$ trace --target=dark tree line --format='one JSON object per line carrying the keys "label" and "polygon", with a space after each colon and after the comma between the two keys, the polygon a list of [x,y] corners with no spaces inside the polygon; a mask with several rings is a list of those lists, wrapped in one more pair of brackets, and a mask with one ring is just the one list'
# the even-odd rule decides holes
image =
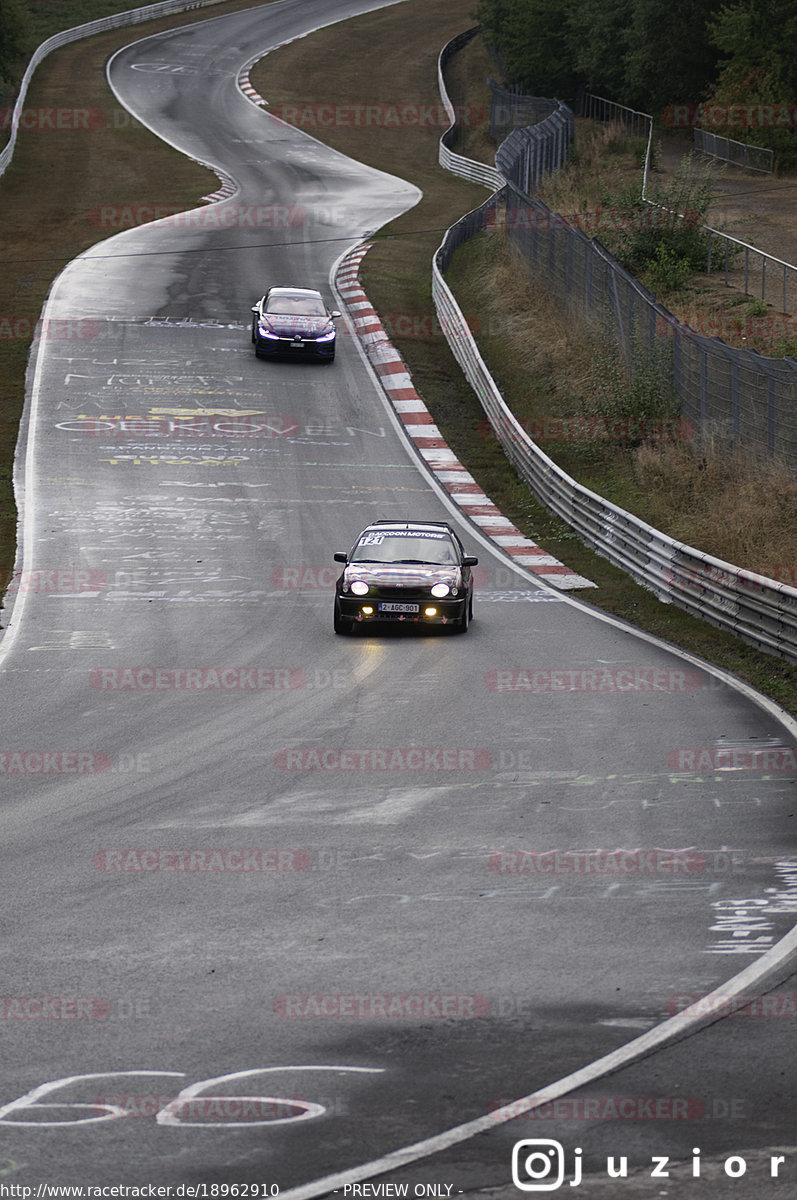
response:
{"label": "dark tree line", "polygon": [[33,23],[26,0],[0,0],[0,94],[7,92],[19,72],[20,63],[27,57],[33,47],[34,35]]}
{"label": "dark tree line", "polygon": [[479,0],[477,15],[489,44],[498,57],[506,82],[532,94],[573,100],[581,88],[659,117],[678,106],[736,105],[749,106],[750,111],[734,110],[734,126],[718,129],[728,136],[786,150],[793,142],[797,117],[787,111],[797,105],[797,4],[792,0],[739,0],[719,6],[715,0]]}

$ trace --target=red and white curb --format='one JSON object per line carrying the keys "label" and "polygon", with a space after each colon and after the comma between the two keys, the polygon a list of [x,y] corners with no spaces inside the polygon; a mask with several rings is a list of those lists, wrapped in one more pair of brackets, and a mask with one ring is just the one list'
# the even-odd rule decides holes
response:
{"label": "red and white curb", "polygon": [[517,564],[559,589],[566,590],[594,587],[594,583],[575,573],[522,534],[479,489],[477,483],[447,445],[424,403],[415,389],[405,363],[390,342],[378,316],[359,282],[359,265],[371,244],[367,243],[354,248],[342,259],[336,274],[336,286],[347,307],[357,334],[405,431],[452,500],[474,524]]}
{"label": "red and white curb", "polygon": [[259,107],[267,106],[268,102],[259,94],[250,82],[249,73],[251,69],[266,54],[260,54],[241,69],[237,79],[237,83],[240,90],[246,97],[246,98]]}
{"label": "red and white curb", "polygon": [[235,194],[238,189],[234,180],[219,168],[211,166],[198,160],[193,160],[210,169],[217,175],[221,185],[219,189],[212,193],[200,198],[209,203],[216,203],[229,198]]}

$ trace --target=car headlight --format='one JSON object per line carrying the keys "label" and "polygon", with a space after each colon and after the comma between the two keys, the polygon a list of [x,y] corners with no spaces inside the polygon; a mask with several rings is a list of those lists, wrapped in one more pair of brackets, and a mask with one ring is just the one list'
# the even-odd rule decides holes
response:
{"label": "car headlight", "polygon": [[334,340],[336,336],[336,330],[332,328],[319,335],[315,338],[319,342],[328,342]]}
{"label": "car headlight", "polygon": [[449,584],[440,582],[432,586],[431,593],[435,598],[443,598],[447,596],[451,590]]}
{"label": "car headlight", "polygon": [[362,596],[366,596],[369,590],[369,586],[364,580],[356,580],[351,585],[351,590],[355,595]]}

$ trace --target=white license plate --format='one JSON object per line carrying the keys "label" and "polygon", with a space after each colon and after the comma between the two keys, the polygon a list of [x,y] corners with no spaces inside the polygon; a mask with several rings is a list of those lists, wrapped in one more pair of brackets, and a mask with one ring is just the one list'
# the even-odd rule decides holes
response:
{"label": "white license plate", "polygon": [[405,613],[419,613],[419,604],[408,603],[380,602],[378,606],[380,612]]}

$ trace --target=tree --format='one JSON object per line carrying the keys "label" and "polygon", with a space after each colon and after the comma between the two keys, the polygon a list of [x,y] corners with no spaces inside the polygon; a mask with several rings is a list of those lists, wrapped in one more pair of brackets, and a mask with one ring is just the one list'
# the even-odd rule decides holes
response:
{"label": "tree", "polygon": [[24,59],[33,47],[34,35],[33,23],[26,0],[0,0],[0,90],[8,91],[15,79],[20,62]]}
{"label": "tree", "polygon": [[797,110],[797,65],[791,48],[797,33],[797,10],[792,0],[744,0],[720,11],[710,26],[710,34],[715,44],[730,57],[721,70],[697,122],[710,131],[741,141],[773,149],[780,167],[793,167],[797,161],[797,137],[795,133]]}
{"label": "tree", "polygon": [[716,8],[715,0],[634,0],[629,36],[629,47],[624,60],[625,86],[624,103],[657,114],[671,105],[698,103],[715,78],[720,54],[717,45],[712,41],[709,22]]}
{"label": "tree", "polygon": [[579,78],[575,69],[569,25],[565,18],[567,9],[561,0],[481,0],[477,16],[484,29],[486,42],[499,58],[505,82],[533,95],[564,99],[573,96]]}
{"label": "tree", "polygon": [[574,67],[587,91],[622,103],[625,95],[625,58],[628,53],[633,0],[575,0],[568,14],[569,35],[571,39]]}
{"label": "tree", "polygon": [[797,8],[792,0],[740,0],[740,2],[722,9],[710,24],[710,35],[714,44],[728,56],[735,68],[747,68],[756,73],[764,72],[770,77],[773,88],[781,90],[779,101],[792,104],[797,96],[797,59],[794,53],[794,41],[797,36]]}

